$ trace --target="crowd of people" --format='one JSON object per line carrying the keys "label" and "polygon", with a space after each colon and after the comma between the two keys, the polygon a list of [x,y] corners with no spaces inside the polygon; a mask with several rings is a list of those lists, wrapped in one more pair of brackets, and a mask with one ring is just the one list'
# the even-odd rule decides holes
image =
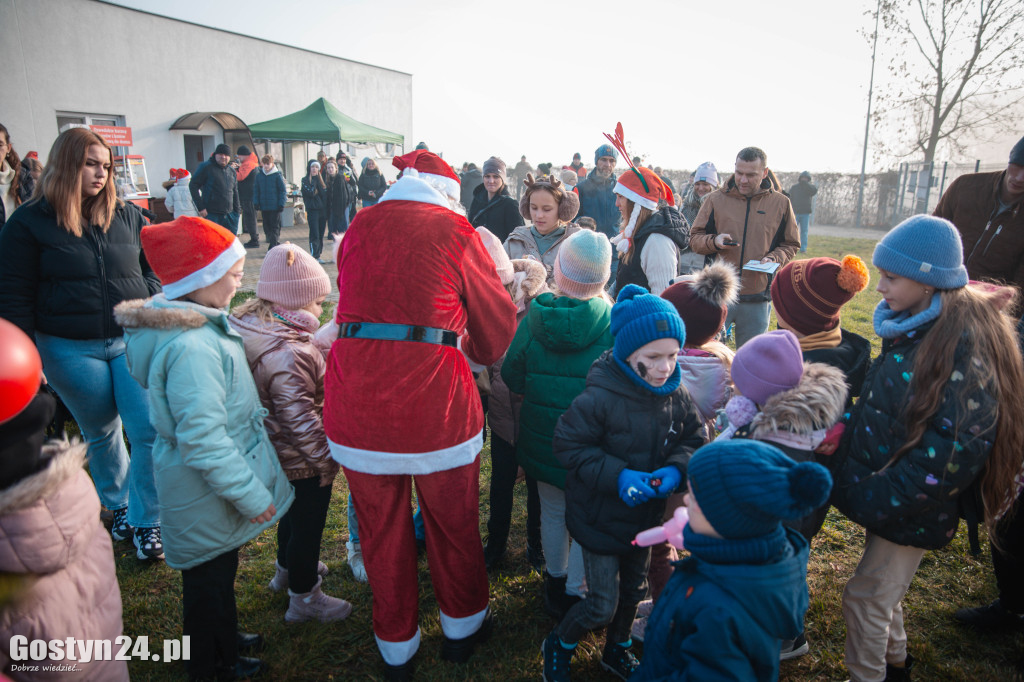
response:
{"label": "crowd of people", "polygon": [[[0,223],[0,364],[13,389],[0,403],[0,569],[24,580],[17,595],[0,606],[0,637],[111,639],[122,633],[122,612],[110,541],[132,540],[140,561],[160,560],[182,573],[182,633],[191,637],[190,679],[245,679],[266,673],[261,635],[240,631],[234,593],[241,546],[276,528],[277,552],[270,589],[288,594],[285,622],[339,622],[361,605],[324,593],[321,545],[334,486],[343,477],[349,492],[348,567],[372,588],[372,625],[386,680],[412,680],[420,641],[417,553],[425,547],[443,635],[440,657],[454,665],[467,661],[496,628],[487,575],[507,557],[517,479],[527,484],[527,557],[543,577],[543,607],[556,623],[539,646],[546,682],[570,680],[581,638],[605,627],[601,666],[619,679],[777,680],[781,662],[806,654],[807,565],[830,505],[866,530],[863,554],[843,593],[847,668],[853,681],[909,680],[913,667],[900,605],[925,552],[948,545],[964,517],[974,547],[983,524],[991,540],[1000,600],[956,613],[965,624],[1020,628],[1024,614],[1019,582],[1024,534],[1017,503],[1024,480],[1024,402],[1018,294],[1024,278],[1024,138],[1012,150],[1005,171],[964,176],[947,189],[934,216],[914,215],[890,230],[874,248],[874,276],[860,257],[795,259],[805,248],[810,176],[784,194],[759,147],[740,149],[729,179],[705,162],[679,192],[658,172],[626,157],[620,137],[598,147],[589,173],[578,155],[563,169],[507,169],[497,156],[459,174],[425,145],[392,161],[401,174],[390,186],[370,158],[357,179],[346,156],[309,161],[301,186],[310,228],[310,249],[278,241],[285,186],[273,158],[222,146],[194,174],[172,172],[174,221],[153,225],[115,193],[109,144],[87,128],[61,132],[30,194],[21,199],[20,160],[0,126],[5,222]],[[882,352],[872,360],[870,341],[842,326],[841,310],[873,280],[882,296],[872,319]],[[259,209],[268,243],[254,297],[231,309],[257,228]],[[55,407],[53,391],[68,406],[85,443],[44,440]],[[486,541],[479,535],[480,455],[489,437],[492,462]],[[96,661],[81,665],[80,680],[127,680],[126,661]],[[325,229],[334,236],[335,283],[322,266]],[[323,305],[336,284],[339,303],[324,324]],[[101,525],[100,504],[112,514],[109,533]]]}

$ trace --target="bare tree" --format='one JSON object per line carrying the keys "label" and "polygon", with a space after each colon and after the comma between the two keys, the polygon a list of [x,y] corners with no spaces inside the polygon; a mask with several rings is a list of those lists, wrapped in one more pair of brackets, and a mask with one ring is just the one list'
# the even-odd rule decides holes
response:
{"label": "bare tree", "polygon": [[944,146],[951,152],[960,152],[971,141],[1000,126],[1014,122],[1017,107],[1024,99],[1024,0],[879,0],[885,42],[897,48],[888,66],[892,81],[880,96],[873,118],[877,128],[886,131],[896,140],[883,151],[895,157],[921,156],[930,169],[939,146]]}

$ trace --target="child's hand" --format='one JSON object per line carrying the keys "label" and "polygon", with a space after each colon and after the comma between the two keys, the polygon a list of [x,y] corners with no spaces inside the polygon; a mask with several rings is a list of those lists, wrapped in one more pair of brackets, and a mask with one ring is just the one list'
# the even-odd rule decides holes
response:
{"label": "child's hand", "polygon": [[260,515],[254,518],[250,519],[250,523],[259,524],[269,522],[276,514],[276,508],[272,502],[269,507]]}
{"label": "child's hand", "polygon": [[657,496],[657,492],[649,485],[651,474],[623,468],[618,477],[618,493],[621,500],[629,507],[633,507],[643,503]]}
{"label": "child's hand", "polygon": [[[656,470],[651,474],[652,479],[658,479],[655,487],[657,491],[657,497],[662,498],[668,497],[671,494],[678,488],[682,481],[682,476],[678,468],[670,465]],[[652,485],[656,482],[652,480]]]}

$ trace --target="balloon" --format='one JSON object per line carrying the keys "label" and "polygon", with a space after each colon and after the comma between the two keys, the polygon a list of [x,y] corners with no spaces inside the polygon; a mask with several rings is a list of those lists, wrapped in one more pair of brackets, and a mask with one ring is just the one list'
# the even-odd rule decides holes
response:
{"label": "balloon", "polygon": [[0,424],[19,414],[32,400],[38,391],[41,383],[42,371],[41,359],[35,346],[31,339],[15,325],[6,320],[0,319]]}
{"label": "balloon", "polygon": [[688,511],[686,507],[680,506],[674,512],[673,516],[662,526],[655,527],[638,533],[631,544],[641,547],[647,547],[667,541],[678,549],[684,549],[682,531],[688,522]]}

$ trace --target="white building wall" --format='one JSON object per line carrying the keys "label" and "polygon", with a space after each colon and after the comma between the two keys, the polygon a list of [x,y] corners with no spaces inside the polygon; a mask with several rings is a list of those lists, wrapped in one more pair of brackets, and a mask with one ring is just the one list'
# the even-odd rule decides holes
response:
{"label": "white building wall", "polygon": [[[43,163],[58,132],[56,112],[123,115],[125,125],[132,128],[133,144],[128,153],[144,155],[154,195],[161,196],[168,168],[185,166],[183,134],[210,134],[206,125],[201,132],[168,130],[177,117],[196,111],[225,111],[250,124],[282,116],[303,108],[321,96],[358,121],[405,135],[405,150],[412,150],[412,76],[403,73],[162,17],[93,0],[0,0],[0,65],[0,92],[4,92],[0,120],[9,130],[15,149],[22,155],[36,149]],[[212,127],[221,142],[219,125]]]}

